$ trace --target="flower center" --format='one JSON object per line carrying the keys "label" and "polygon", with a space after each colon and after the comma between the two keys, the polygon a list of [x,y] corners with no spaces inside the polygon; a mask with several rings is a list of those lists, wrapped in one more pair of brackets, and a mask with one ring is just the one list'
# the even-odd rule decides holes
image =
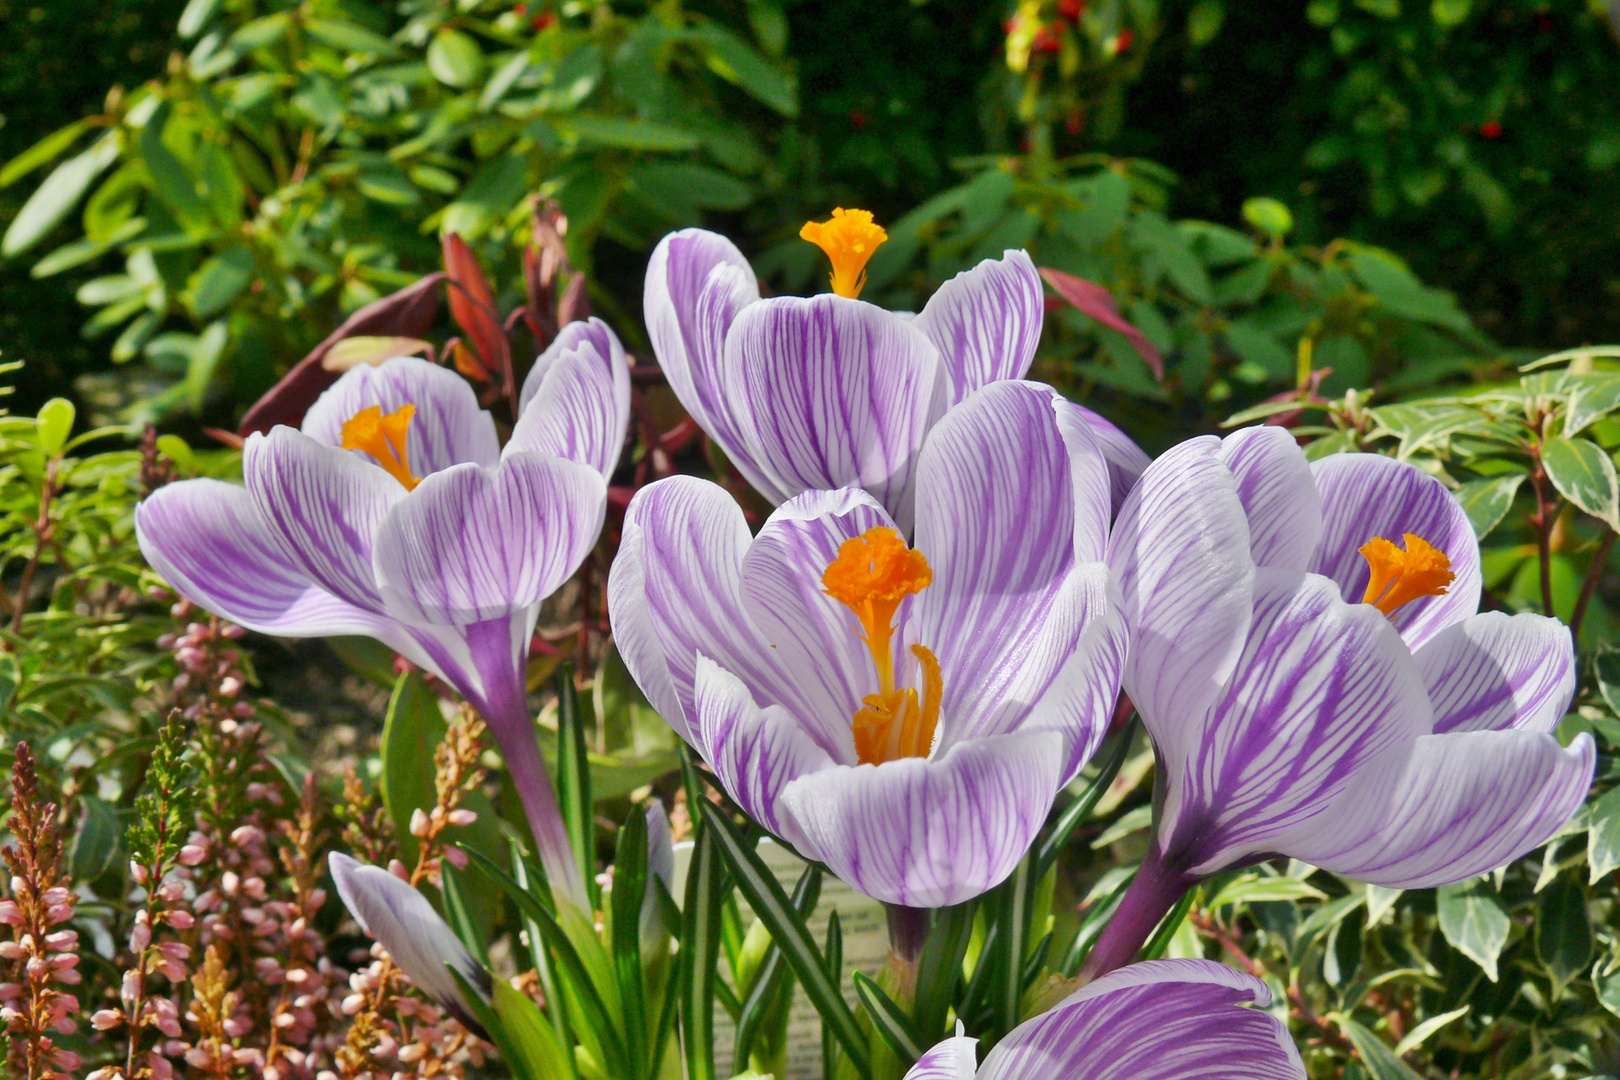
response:
{"label": "flower center", "polygon": [[835,294],[848,298],[858,297],[866,281],[866,265],[878,246],[887,240],[885,229],[873,223],[873,214],[863,210],[846,210],[840,207],[833,210],[831,220],[827,222],[807,222],[800,231],[801,238],[815,244],[824,251],[832,263],[831,284]]}
{"label": "flower center", "polygon": [[1415,534],[1404,533],[1404,551],[1386,538],[1375,537],[1358,550],[1370,566],[1370,578],[1363,602],[1373,605],[1391,618],[1398,608],[1421,597],[1445,594],[1454,577],[1447,555]]}
{"label": "flower center", "polygon": [[364,451],[409,491],[421,481],[412,474],[408,463],[407,446],[408,426],[414,414],[414,405],[406,404],[392,414],[383,414],[380,406],[373,406],[360,411],[343,424],[341,449]]}
{"label": "flower center", "polygon": [[925,757],[931,749],[938,722],[942,690],[940,667],[932,651],[918,644],[910,647],[921,667],[924,686],[921,696],[915,687],[896,688],[892,647],[893,619],[901,600],[931,585],[932,573],[923,554],[909,548],[896,529],[879,527],[844,542],[821,578],[826,593],[854,611],[864,631],[862,639],[871,653],[878,676],[879,692],[863,697],[863,706],[852,718],[853,737],[860,763],[878,764],[904,757]]}

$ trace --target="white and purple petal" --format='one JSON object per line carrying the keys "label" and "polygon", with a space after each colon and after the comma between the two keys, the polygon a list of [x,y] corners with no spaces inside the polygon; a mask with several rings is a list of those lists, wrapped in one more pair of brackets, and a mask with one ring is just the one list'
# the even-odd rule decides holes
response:
{"label": "white and purple petal", "polygon": [[910,529],[913,474],[919,449],[934,417],[938,351],[916,327],[871,304],[827,294],[808,299],[774,298],[743,307],[725,339],[725,391],[735,423],[734,452],[754,470],[750,478],[770,500],[779,503],[804,490],[861,486],[873,494],[906,532]]}
{"label": "white and purple petal", "polygon": [[1031,257],[1022,250],[1007,250],[1001,260],[986,259],[941,285],[915,319],[914,325],[928,335],[938,349],[949,390],[949,405],[958,404],[979,388],[995,381],[1023,378],[1032,363],[1044,320],[1044,289]]}
{"label": "white and purple petal", "polygon": [[1362,601],[1371,572],[1358,548],[1377,536],[1401,545],[1404,532],[1416,534],[1448,556],[1455,577],[1446,594],[1419,598],[1397,610],[1395,621],[1408,645],[1417,649],[1441,630],[1477,612],[1481,590],[1479,545],[1465,513],[1443,484],[1409,464],[1376,454],[1335,454],[1311,464],[1322,502],[1323,536],[1311,569],[1338,582],[1347,601]]}
{"label": "white and purple petal", "polygon": [[1277,836],[1320,813],[1349,785],[1360,767],[1387,749],[1429,732],[1432,721],[1427,697],[1409,651],[1381,613],[1368,605],[1343,603],[1333,582],[1321,577],[1262,568],[1256,577],[1253,624],[1226,692],[1200,721],[1149,723],[1165,767],[1166,793],[1158,828],[1161,850],[1199,876],[1212,873],[1252,853],[1271,850]]}
{"label": "white and purple petal", "polygon": [[454,372],[416,357],[394,357],[375,367],[361,363],[347,371],[308,409],[300,429],[322,446],[341,447],[343,424],[363,410],[375,406],[388,415],[409,404],[416,410],[407,429],[407,459],[413,473],[420,477],[458,463],[472,462],[492,467],[499,458],[500,447],[492,416],[479,406],[471,384]]}
{"label": "white and purple petal", "polygon": [[1497,730],[1426,736],[1395,746],[1362,769],[1325,814],[1278,840],[1277,850],[1346,876],[1391,888],[1422,889],[1462,881],[1515,860],[1547,841],[1576,813],[1589,790],[1595,765],[1595,748],[1590,736],[1582,732],[1566,750],[1553,736],[1526,730]]}
{"label": "white and purple petal", "polygon": [[1127,966],[1097,979],[1049,1011],[1015,1028],[990,1052],[978,1074],[979,1080],[1211,1080],[1228,1077],[1249,1080],[1305,1080],[1304,1062],[1282,1022],[1265,1010],[1272,996],[1263,982],[1218,963],[1202,960],[1155,960]]}
{"label": "white and purple petal", "polygon": [[305,574],[329,592],[357,607],[379,613],[384,609],[372,567],[372,549],[377,528],[393,506],[406,498],[406,489],[386,471],[357,454],[326,445],[292,428],[278,426],[267,435],[251,434],[244,448],[243,471],[247,489],[267,529]]}
{"label": "white and purple petal", "polygon": [[[922,1055],[905,1074],[903,1080],[974,1080],[977,1067],[977,1050],[978,1039],[959,1034],[936,1044]],[[962,1025],[958,1022],[958,1032],[962,1031]]]}
{"label": "white and purple petal", "polygon": [[405,621],[441,625],[461,625],[501,618],[538,603],[566,581],[594,546],[605,515],[606,487],[601,475],[592,466],[535,452],[507,455],[496,470],[468,464],[434,473],[391,509],[377,530],[373,558],[378,582],[389,610]]}
{"label": "white and purple petal", "polygon": [[1094,411],[1079,405],[1072,405],[1075,412],[1082,418],[1108,464],[1112,513],[1116,516],[1138,480],[1153,460],[1114,424]]}
{"label": "white and purple petal", "polygon": [[1291,432],[1276,426],[1256,426],[1238,431],[1224,438],[1218,456],[1233,474],[1249,524],[1252,558],[1257,566],[1298,571],[1308,571],[1323,534],[1321,499],[1309,464]]}
{"label": "white and purple petal", "polygon": [[1551,733],[1563,717],[1575,692],[1576,680],[1573,644],[1568,628],[1558,620],[1526,612],[1512,616],[1498,612],[1484,612],[1444,628],[1413,654],[1432,702],[1435,733],[1514,729]]}
{"label": "white and purple petal", "polygon": [[825,863],[841,880],[884,903],[933,908],[960,903],[993,888],[1013,870],[1044,822],[1062,778],[1063,746],[1057,733],[1010,734],[956,745],[935,759],[904,758],[877,765],[838,766],[803,775],[781,791],[776,812],[791,819],[806,855]]}
{"label": "white and purple petal", "polygon": [[587,464],[606,477],[611,476],[623,448],[630,407],[630,379],[621,344],[611,330],[597,318],[569,323],[537,362],[524,385],[520,415],[504,454],[537,452]]}
{"label": "white and purple petal", "polygon": [[1143,473],[1121,510],[1109,542],[1107,562],[1119,582],[1131,643],[1123,683],[1157,741],[1182,725],[1195,724],[1221,692],[1242,651],[1251,615],[1254,574],[1247,520],[1231,472],[1218,460],[1219,440],[1207,437],[1187,441],[1166,452]]}

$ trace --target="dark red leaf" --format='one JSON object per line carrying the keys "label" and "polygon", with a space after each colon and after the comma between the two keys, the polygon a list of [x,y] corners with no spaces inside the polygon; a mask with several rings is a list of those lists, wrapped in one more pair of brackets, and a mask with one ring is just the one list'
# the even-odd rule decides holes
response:
{"label": "dark red leaf", "polygon": [[1153,372],[1156,379],[1162,381],[1164,376],[1162,356],[1142,332],[1125,320],[1113,295],[1104,287],[1065,272],[1047,267],[1042,267],[1038,269],[1043,278],[1060,296],[1093,320],[1124,335]]}
{"label": "dark red leaf", "polygon": [[443,237],[442,248],[445,267],[449,280],[448,296],[452,315],[485,367],[499,383],[500,391],[516,402],[511,352],[491,288],[469,247],[457,234],[449,233]]}
{"label": "dark red leaf", "polygon": [[437,316],[439,303],[438,286],[446,275],[436,271],[414,283],[357,310],[248,409],[237,428],[243,436],[281,424],[296,426],[313,403],[342,373],[324,369],[322,362],[328,350],[339,341],[352,336],[394,336],[420,338],[427,333]]}
{"label": "dark red leaf", "polygon": [[558,323],[560,327],[574,321],[580,321],[590,318],[591,310],[586,289],[585,274],[575,273],[558,302]]}

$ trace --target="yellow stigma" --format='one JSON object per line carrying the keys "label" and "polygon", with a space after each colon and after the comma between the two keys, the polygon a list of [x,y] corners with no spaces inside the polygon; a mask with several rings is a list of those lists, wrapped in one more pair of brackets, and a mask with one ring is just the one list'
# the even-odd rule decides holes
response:
{"label": "yellow stigma", "polygon": [[1384,537],[1375,537],[1360,548],[1359,552],[1369,563],[1370,578],[1363,602],[1373,605],[1391,618],[1398,608],[1421,597],[1445,594],[1454,578],[1447,555],[1417,535],[1406,532],[1404,536],[1405,551]]}
{"label": "yellow stigma", "polygon": [[406,404],[393,413],[384,415],[380,406],[373,406],[359,412],[343,424],[341,448],[364,451],[409,491],[421,481],[412,474],[408,463],[407,448],[408,426],[414,414],[414,405]]}
{"label": "yellow stigma", "polygon": [[930,753],[938,720],[943,683],[939,665],[931,650],[916,644],[910,648],[920,665],[925,689],[921,697],[915,688],[896,688],[891,641],[894,615],[903,599],[931,585],[932,573],[923,554],[909,548],[896,529],[879,527],[844,542],[821,578],[826,593],[854,611],[864,631],[863,640],[871,653],[878,676],[879,692],[866,696],[852,720],[853,737],[860,762],[873,764]]}
{"label": "yellow stigma", "polygon": [[878,246],[887,240],[885,229],[873,223],[873,214],[863,210],[846,210],[840,207],[833,210],[831,220],[827,222],[807,222],[800,231],[801,238],[815,244],[824,251],[832,263],[831,283],[834,294],[848,298],[858,297],[866,281],[866,266]]}

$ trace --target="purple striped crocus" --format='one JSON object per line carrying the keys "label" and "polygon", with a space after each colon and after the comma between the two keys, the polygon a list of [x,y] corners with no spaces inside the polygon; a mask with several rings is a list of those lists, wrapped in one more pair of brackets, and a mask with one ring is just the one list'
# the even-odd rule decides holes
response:
{"label": "purple striped crocus", "polygon": [[903,1080],[1216,1080],[1304,1080],[1306,1075],[1300,1055],[1281,1021],[1263,1009],[1271,1002],[1271,992],[1259,979],[1206,960],[1156,960],[1132,965],[1093,981],[1050,1010],[1013,1029],[977,1066],[975,1040],[961,1035],[940,1042],[915,1063]]}
{"label": "purple striped crocus", "polygon": [[[749,482],[776,505],[804,491],[860,487],[870,492],[906,534],[911,530],[918,457],[930,428],[982,385],[1022,378],[1030,367],[1043,325],[1044,297],[1041,280],[1028,253],[1014,249],[958,275],[938,289],[919,314],[893,313],[859,299],[867,261],[887,236],[866,211],[837,209],[828,223],[808,223],[800,235],[823,248],[832,263],[832,294],[761,299],[754,271],[726,237],[692,228],[662,239],[650,260],[645,282],[644,313],[656,356],[679,400]],[[1118,429],[1090,412],[1082,412],[1111,467],[1116,506],[1149,459]]]}
{"label": "purple striped crocus", "polygon": [[558,894],[583,905],[586,896],[556,806],[525,697],[524,664],[540,602],[568,579],[594,545],[605,515],[606,481],[619,456],[628,417],[630,383],[621,345],[605,323],[572,322],[537,361],[523,388],[519,420],[505,449],[468,383],[444,368],[410,357],[349,370],[311,407],[299,430],[284,426],[248,438],[243,463],[245,487],[204,478],[168,485],[140,504],[135,521],[143,554],[179,592],[202,608],[252,629],[284,638],[353,634],[374,637],[449,683],[476,707],[494,732],[520,795],[546,869]]}
{"label": "purple striped crocus", "polygon": [[754,537],[734,500],[715,484],[687,477],[668,478],[640,491],[630,505],[608,589],[615,638],[631,672],[660,713],[703,755],[732,796],[753,818],[858,889],[889,904],[917,908],[957,904],[994,886],[1012,870],[1045,818],[1057,791],[1093,752],[1114,706],[1125,641],[1115,588],[1102,561],[1110,516],[1108,467],[1080,410],[1039,384],[1004,381],[978,391],[935,426],[917,460],[915,546],[908,546],[890,513],[861,488],[807,491],[781,505]]}
{"label": "purple striped crocus", "polygon": [[1123,682],[1154,740],[1159,761],[1155,838],[1133,888],[1087,964],[1092,976],[1128,961],[1162,914],[1191,882],[1221,870],[1281,854],[1372,884],[1421,889],[1468,879],[1519,857],[1551,837],[1580,806],[1594,771],[1594,744],[1583,734],[1566,750],[1551,733],[1569,704],[1576,679],[1568,629],[1550,617],[1477,611],[1481,587],[1479,547],[1465,515],[1445,486],[1408,464],[1374,454],[1337,455],[1310,464],[1286,430],[1263,427],[1185,442],[1153,462],[1121,511],[1107,557],[1121,584],[1132,644]]}

